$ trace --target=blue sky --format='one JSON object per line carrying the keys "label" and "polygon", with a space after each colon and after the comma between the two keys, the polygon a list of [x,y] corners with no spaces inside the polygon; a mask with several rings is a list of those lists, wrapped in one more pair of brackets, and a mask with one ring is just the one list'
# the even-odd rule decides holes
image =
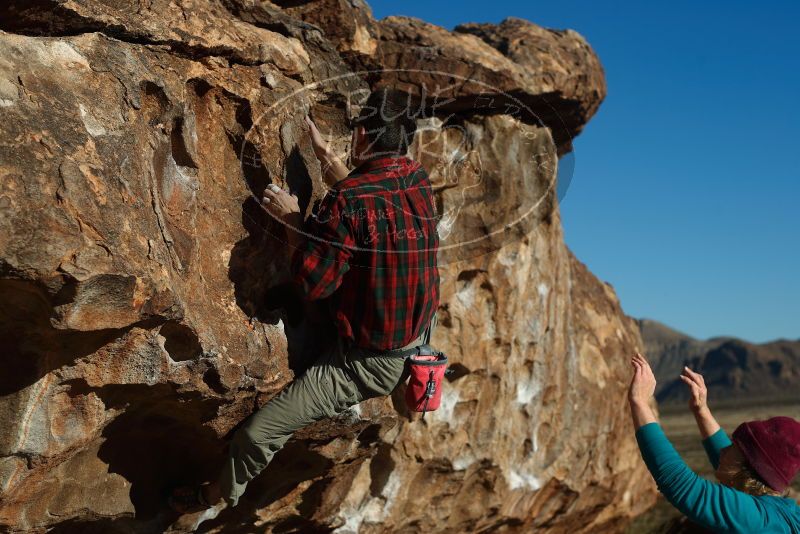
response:
{"label": "blue sky", "polygon": [[610,93],[597,114],[575,142],[575,171],[561,206],[567,244],[598,277],[614,286],[628,315],[656,319],[696,337],[731,335],[758,342],[781,338],[800,339],[800,50],[800,2],[704,1],[643,2],[561,1],[546,2],[480,1],[439,2],[408,0],[402,2],[370,1],[377,19],[392,14],[414,16],[448,28],[464,22],[498,22],[508,16],[517,16],[550,28],[571,28],[584,35],[602,59]]}

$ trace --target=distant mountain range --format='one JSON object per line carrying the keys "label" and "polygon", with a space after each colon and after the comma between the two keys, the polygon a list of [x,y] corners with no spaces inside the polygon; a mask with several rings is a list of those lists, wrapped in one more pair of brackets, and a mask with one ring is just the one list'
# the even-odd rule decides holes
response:
{"label": "distant mountain range", "polygon": [[733,404],[748,402],[800,401],[800,340],[781,340],[760,344],[756,344],[729,337],[721,337],[704,340],[698,340],[654,320],[640,319],[638,323],[644,340],[646,355],[650,361],[658,381],[656,396],[659,403],[670,404],[688,401],[688,389],[678,378],[684,364],[704,375],[712,403],[716,405]]}

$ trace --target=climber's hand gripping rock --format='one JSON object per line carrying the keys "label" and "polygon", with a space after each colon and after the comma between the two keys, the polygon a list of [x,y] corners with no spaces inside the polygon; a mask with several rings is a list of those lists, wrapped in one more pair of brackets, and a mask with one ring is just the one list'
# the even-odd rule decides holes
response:
{"label": "climber's hand gripping rock", "polygon": [[301,221],[301,215],[297,196],[286,191],[273,184],[269,184],[264,191],[261,204],[271,215],[283,223],[295,226]]}

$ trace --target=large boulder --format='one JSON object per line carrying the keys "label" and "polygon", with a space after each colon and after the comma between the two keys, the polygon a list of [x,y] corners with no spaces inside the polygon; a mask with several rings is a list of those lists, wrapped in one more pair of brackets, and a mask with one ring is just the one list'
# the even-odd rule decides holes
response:
{"label": "large boulder", "polygon": [[453,32],[412,17],[392,16],[376,21],[361,0],[278,0],[293,14],[324,29],[348,63],[370,81],[373,87],[385,85],[398,87],[423,98],[429,103],[429,113],[445,118],[452,114],[509,114],[527,123],[547,126],[551,131],[561,156],[572,149],[572,140],[595,113],[606,94],[605,76],[599,59],[584,38],[573,30],[550,30],[519,18],[507,18],[499,24],[465,24],[456,26]]}
{"label": "large boulder", "polygon": [[[595,279],[564,246],[555,191],[557,157],[569,145],[558,141],[557,124],[498,109],[487,112],[464,107],[480,86],[464,83],[447,115],[424,105],[412,153],[430,170],[442,216],[442,303],[434,343],[450,354],[454,369],[442,408],[422,420],[406,412],[398,399],[374,399],[300,432],[252,484],[238,507],[217,515],[177,517],[164,507],[164,492],[174,483],[214,476],[231,430],[299,373],[327,331],[312,306],[301,323],[292,293],[272,290],[288,279],[288,252],[281,228],[255,201],[268,182],[294,189],[308,214],[325,189],[301,120],[308,111],[343,153],[349,140],[346,119],[353,98],[387,82],[424,93],[433,88],[428,80],[352,74],[358,63],[385,45],[367,45],[370,28],[412,28],[418,24],[455,55],[458,47],[477,64],[497,63],[497,76],[480,79],[511,98],[539,94],[525,81],[546,76],[550,62],[526,62],[498,53],[486,27],[480,37],[410,21],[374,21],[362,3],[345,2],[359,16],[356,29],[331,30],[338,3],[207,0],[187,4],[158,0],[123,9],[98,0],[8,1],[0,9],[0,240],[0,423],[0,530],[36,532],[189,532],[236,532],[337,529],[341,532],[525,530],[592,532],[618,530],[654,499],[624,411],[626,354],[642,345],[636,325],[624,315],[611,288]],[[438,72],[457,67],[444,55]],[[414,55],[394,58],[415,69]]]}

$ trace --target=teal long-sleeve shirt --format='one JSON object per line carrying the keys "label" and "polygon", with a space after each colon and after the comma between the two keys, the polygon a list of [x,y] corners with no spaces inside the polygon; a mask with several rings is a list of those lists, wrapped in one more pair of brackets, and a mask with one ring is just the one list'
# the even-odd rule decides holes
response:
{"label": "teal long-sleeve shirt", "polygon": [[[717,533],[758,534],[800,534],[800,507],[793,499],[769,496],[753,496],[726,486],[706,480],[694,473],[685,463],[669,441],[658,423],[651,423],[638,428],[636,436],[642,456],[660,491],[668,501],[692,521]],[[719,465],[720,451],[732,443],[726,434],[721,430],[702,442],[714,469]]]}

